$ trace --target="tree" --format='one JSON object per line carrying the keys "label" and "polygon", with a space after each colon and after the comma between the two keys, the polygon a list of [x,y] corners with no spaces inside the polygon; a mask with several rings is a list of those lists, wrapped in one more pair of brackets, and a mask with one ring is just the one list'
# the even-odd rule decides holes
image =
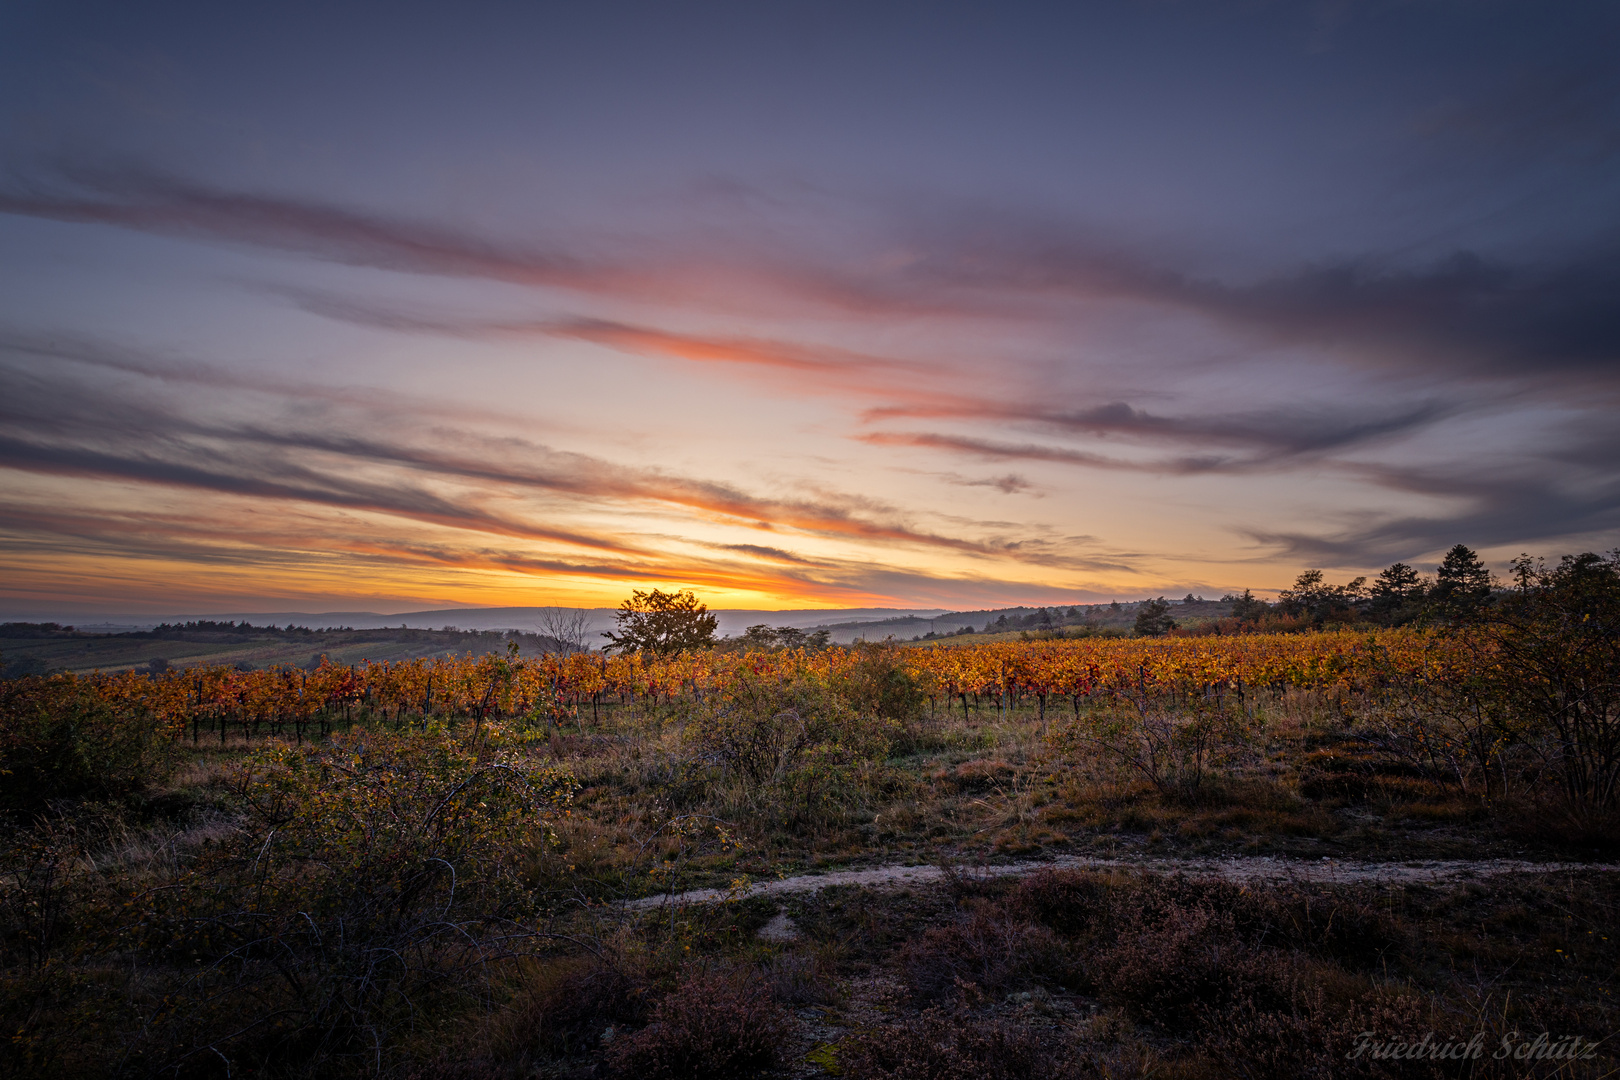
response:
{"label": "tree", "polygon": [[744,634],[739,640],[739,646],[748,651],[770,651],[779,645],[778,633],[767,624],[757,624],[747,628]]}
{"label": "tree", "polygon": [[797,628],[779,625],[774,632],[775,645],[785,649],[820,649],[826,646],[830,637],[830,631],[823,629],[810,632]]}
{"label": "tree", "polygon": [[1437,571],[1436,582],[1429,595],[1431,610],[1437,617],[1454,622],[1468,621],[1479,615],[1491,601],[1493,586],[1492,576],[1475,552],[1461,543],[1448,550]]}
{"label": "tree", "polygon": [[819,650],[827,647],[830,639],[830,631],[823,629],[811,631],[789,626],[772,627],[766,624],[757,624],[747,628],[741,637],[724,639],[720,644],[722,648],[744,652],[789,649]]}
{"label": "tree", "polygon": [[1369,591],[1368,613],[1377,621],[1389,625],[1397,625],[1409,621],[1419,613],[1419,606],[1428,594],[1429,584],[1414,568],[1398,561],[1381,572]]}
{"label": "tree", "polygon": [[1271,611],[1271,605],[1253,595],[1251,589],[1246,589],[1241,596],[1229,593],[1222,597],[1222,602],[1231,603],[1231,617],[1246,622],[1251,622],[1259,619]]}
{"label": "tree", "polygon": [[1292,588],[1279,593],[1277,609],[1288,615],[1304,615],[1317,625],[1335,618],[1341,619],[1353,615],[1356,605],[1364,599],[1365,577],[1358,577],[1342,586],[1328,585],[1322,570],[1310,569],[1301,573]]}
{"label": "tree", "polygon": [[537,625],[539,635],[543,638],[549,638],[555,651],[565,655],[589,651],[587,644],[589,620],[589,613],[583,610],[553,607],[542,609]]}
{"label": "tree", "polygon": [[1144,601],[1139,608],[1135,622],[1135,632],[1142,636],[1160,636],[1175,628],[1178,623],[1168,615],[1169,603],[1161,596],[1160,599]]}
{"label": "tree", "polygon": [[1495,682],[1518,728],[1510,737],[1527,742],[1562,781],[1566,798],[1579,810],[1613,814],[1620,806],[1620,551],[1601,556],[1590,552],[1564,558],[1552,570],[1524,555],[1513,562],[1518,587],[1486,612],[1485,626],[1500,659]]}
{"label": "tree", "polygon": [[655,588],[647,592],[633,590],[633,596],[623,602],[615,616],[620,633],[603,633],[610,642],[609,648],[623,652],[648,651],[661,656],[714,645],[717,620],[689,589],[667,594]]}

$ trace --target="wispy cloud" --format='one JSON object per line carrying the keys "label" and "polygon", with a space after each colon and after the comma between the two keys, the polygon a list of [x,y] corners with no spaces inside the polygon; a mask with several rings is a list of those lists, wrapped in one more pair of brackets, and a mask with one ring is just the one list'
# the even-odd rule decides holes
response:
{"label": "wispy cloud", "polygon": [[911,290],[971,298],[1126,300],[1202,314],[1249,332],[1333,348],[1350,361],[1384,367],[1416,361],[1435,370],[1485,377],[1523,377],[1558,373],[1613,378],[1620,353],[1620,318],[1611,300],[1620,286],[1620,233],[1602,226],[1583,249],[1518,257],[1462,251],[1426,264],[1376,252],[1334,260],[1323,260],[1245,281],[1219,280],[1183,269],[1138,247],[1087,235],[1072,222],[1027,220],[948,214],[900,225],[918,254],[894,275]]}
{"label": "wispy cloud", "polygon": [[1513,470],[1479,474],[1453,469],[1363,467],[1369,479],[1387,489],[1465,504],[1452,512],[1429,515],[1381,515],[1333,530],[1319,532],[1251,530],[1247,534],[1272,552],[1317,564],[1351,566],[1377,565],[1399,559],[1406,560],[1462,542],[1475,547],[1530,546],[1569,537],[1620,535],[1620,479],[1612,475],[1593,483],[1589,477],[1565,477],[1542,462],[1528,462]]}
{"label": "wispy cloud", "polygon": [[1135,445],[1156,448],[1193,446],[1211,448],[1202,453],[1131,457],[1044,443],[1010,441],[947,433],[878,431],[858,436],[876,445],[910,445],[951,450],[997,460],[1039,460],[1101,469],[1176,474],[1275,470],[1317,460],[1331,452],[1366,447],[1429,427],[1455,411],[1435,401],[1384,411],[1350,405],[1334,411],[1301,407],[1232,414],[1166,416],[1152,414],[1118,402],[1080,411],[1063,411],[979,401],[957,403],[951,406],[886,406],[868,411],[871,419],[919,418],[928,419],[985,420],[1044,430],[1053,435],[1126,437]]}
{"label": "wispy cloud", "polygon": [[975,478],[952,474],[946,474],[945,481],[956,486],[971,487],[990,487],[1009,495],[1033,491],[1035,486],[1023,476],[1015,473],[1008,473],[999,476]]}
{"label": "wispy cloud", "polygon": [[[1620,348],[1620,317],[1612,300],[1620,288],[1620,233],[1599,231],[1584,250],[1515,259],[1463,251],[1424,266],[1376,253],[1316,263],[1242,283],[1202,277],[1127,242],[1090,234],[1074,222],[997,214],[966,207],[894,210],[887,228],[908,257],[878,268],[719,240],[674,254],[668,244],[644,244],[637,259],[596,258],[538,244],[496,243],[444,225],[407,221],[312,200],[225,190],[139,168],[74,166],[8,179],[0,188],[0,212],[244,243],[382,270],[476,278],[628,298],[692,297],[745,284],[835,311],[1041,316],[1040,301],[1126,299],[1198,312],[1253,331],[1337,347],[1351,359],[1386,365],[1392,355],[1458,373],[1520,377],[1557,372],[1612,379]],[[573,326],[513,323],[506,332],[566,333],[705,360],[798,366],[869,362],[872,358],[802,350],[768,341],[690,339],[643,328],[584,320]],[[458,332],[458,323],[326,302],[329,314],[440,332]]]}
{"label": "wispy cloud", "polygon": [[[560,451],[524,439],[494,437],[448,426],[431,403],[421,402],[410,442],[381,433],[398,425],[377,423],[360,407],[303,418],[290,405],[304,397],[299,387],[281,385],[279,400],[267,398],[251,420],[216,414],[167,384],[189,369],[184,365],[161,367],[164,385],[120,387],[74,378],[60,366],[42,367],[24,357],[5,363],[12,392],[0,406],[0,467],[49,475],[107,479],[247,498],[382,514],[436,526],[600,551],[646,568],[659,558],[645,540],[557,525],[557,515],[511,501],[511,494],[525,491],[575,507],[661,506],[667,512],[717,518],[742,528],[784,530],[872,546],[933,549],[1016,563],[1059,565],[1065,553],[996,540],[994,523],[969,524],[976,537],[917,527],[899,509],[867,497],[821,491],[794,498],[756,496],[732,484],[613,463],[590,455]],[[819,565],[774,547],[732,543],[729,552],[773,564]],[[140,357],[131,357],[118,369],[131,376],[142,373]],[[110,349],[84,351],[104,368]],[[394,402],[388,418],[396,421],[403,402]]]}
{"label": "wispy cloud", "polygon": [[524,284],[594,290],[623,287],[624,278],[608,267],[564,252],[483,241],[463,231],[348,209],[317,201],[225,190],[135,166],[91,166],[67,163],[29,176],[13,174],[0,191],[0,212],[71,222],[111,225],[167,235],[196,236],[306,254],[340,263],[404,272],[480,278]]}
{"label": "wispy cloud", "polygon": [[1620,293],[1620,237],[1600,238],[1589,250],[1559,259],[1513,263],[1465,252],[1416,270],[1371,258],[1312,267],[1240,289],[1206,289],[1196,302],[1202,310],[1282,334],[1362,347],[1355,355],[1376,363],[1417,358],[1435,370],[1478,376],[1534,378],[1579,376],[1612,383],[1620,372],[1620,313],[1612,299]]}
{"label": "wispy cloud", "polygon": [[[1600,232],[1583,251],[1515,260],[1464,251],[1425,266],[1372,253],[1235,283],[1200,277],[1125,244],[1088,235],[1070,222],[1022,219],[959,208],[922,215],[897,212],[889,226],[909,256],[880,270],[726,244],[667,257],[643,255],[632,261],[589,258],[565,251],[487,241],[456,229],[359,212],[311,200],[228,191],[141,170],[77,166],[25,179],[14,175],[0,189],[0,212],[211,238],[291,251],[348,264],[412,273],[470,277],[628,298],[691,297],[711,290],[713,274],[832,309],[899,313],[929,311],[1040,317],[1040,300],[1125,299],[1198,312],[1256,332],[1336,347],[1356,361],[1387,365],[1393,356],[1461,374],[1512,378],[1559,373],[1611,380],[1620,354],[1620,317],[1612,300],[1620,289],[1620,235]],[[697,338],[607,321],[470,324],[305,297],[308,306],[351,320],[438,332],[565,334],[698,360],[811,368],[904,362],[748,339]]]}
{"label": "wispy cloud", "polygon": [[932,446],[995,457],[1059,461],[1079,465],[1177,473],[1244,470],[1288,464],[1290,460],[1373,443],[1423,429],[1456,413],[1457,406],[1432,399],[1379,410],[1363,405],[1281,407],[1235,413],[1171,416],[1157,414],[1118,400],[1070,410],[1019,400],[1004,393],[951,389],[954,372],[919,360],[854,353],[837,348],[773,340],[679,333],[620,322],[587,318],[523,321],[434,317],[400,313],[306,292],[293,294],[300,307],[337,318],[388,329],[469,337],[534,336],[578,338],[626,351],[694,362],[739,365],[784,375],[803,390],[849,394],[884,401],[859,410],[864,420],[953,419],[1042,428],[1055,433],[1124,436],[1146,444],[1197,445],[1248,449],[1249,456],[1215,453],[1142,461],[1063,448],[948,435],[875,433],[857,436],[872,444]]}
{"label": "wispy cloud", "polygon": [[1302,405],[1241,412],[1167,416],[1150,413],[1123,402],[1112,402],[1085,409],[1067,410],[986,403],[941,410],[892,408],[872,410],[873,418],[900,416],[980,418],[1031,424],[1086,435],[1120,435],[1155,443],[1212,444],[1249,448],[1271,457],[1304,455],[1359,445],[1422,428],[1446,416],[1449,407],[1433,401],[1387,410],[1375,410],[1363,405],[1347,405],[1332,409]]}

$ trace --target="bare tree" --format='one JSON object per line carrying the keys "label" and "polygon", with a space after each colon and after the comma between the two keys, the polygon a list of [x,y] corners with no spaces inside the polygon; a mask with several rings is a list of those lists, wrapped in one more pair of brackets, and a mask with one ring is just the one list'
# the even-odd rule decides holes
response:
{"label": "bare tree", "polygon": [[553,648],[563,655],[589,651],[587,643],[589,624],[589,613],[581,609],[550,607],[541,610],[537,624],[537,629],[542,638],[549,638],[554,643]]}

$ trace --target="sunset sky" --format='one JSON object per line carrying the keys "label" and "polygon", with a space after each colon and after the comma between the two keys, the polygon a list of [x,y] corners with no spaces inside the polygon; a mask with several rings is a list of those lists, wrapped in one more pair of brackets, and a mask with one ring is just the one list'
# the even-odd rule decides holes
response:
{"label": "sunset sky", "polygon": [[1402,559],[1428,571],[1450,544],[1469,543],[1489,559],[1620,547],[1620,4],[1549,2],[742,3],[9,3],[0,6],[0,615],[417,609],[464,605],[614,605],[634,587],[690,587],[714,607],[984,607],[1280,588],[1309,566],[1340,580]]}

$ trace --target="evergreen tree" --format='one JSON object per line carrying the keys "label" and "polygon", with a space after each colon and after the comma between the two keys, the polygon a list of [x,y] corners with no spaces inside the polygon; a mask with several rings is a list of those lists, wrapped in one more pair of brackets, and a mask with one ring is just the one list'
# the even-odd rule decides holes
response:
{"label": "evergreen tree", "polygon": [[1420,613],[1421,606],[1429,590],[1429,583],[1411,566],[1397,562],[1381,572],[1371,587],[1368,612],[1375,620],[1386,625],[1398,625],[1410,621]]}
{"label": "evergreen tree", "polygon": [[1475,552],[1461,543],[1447,551],[1437,571],[1436,582],[1429,595],[1431,612],[1437,617],[1454,622],[1468,621],[1477,617],[1491,601],[1493,585],[1491,573]]}
{"label": "evergreen tree", "polygon": [[1271,611],[1271,605],[1253,595],[1251,590],[1246,589],[1241,596],[1230,594],[1222,597],[1222,601],[1231,604],[1231,616],[1242,621],[1255,621]]}
{"label": "evergreen tree", "polygon": [[1134,629],[1138,635],[1154,637],[1163,635],[1177,626],[1176,621],[1169,616],[1169,604],[1163,596],[1155,600],[1143,601],[1136,616]]}

